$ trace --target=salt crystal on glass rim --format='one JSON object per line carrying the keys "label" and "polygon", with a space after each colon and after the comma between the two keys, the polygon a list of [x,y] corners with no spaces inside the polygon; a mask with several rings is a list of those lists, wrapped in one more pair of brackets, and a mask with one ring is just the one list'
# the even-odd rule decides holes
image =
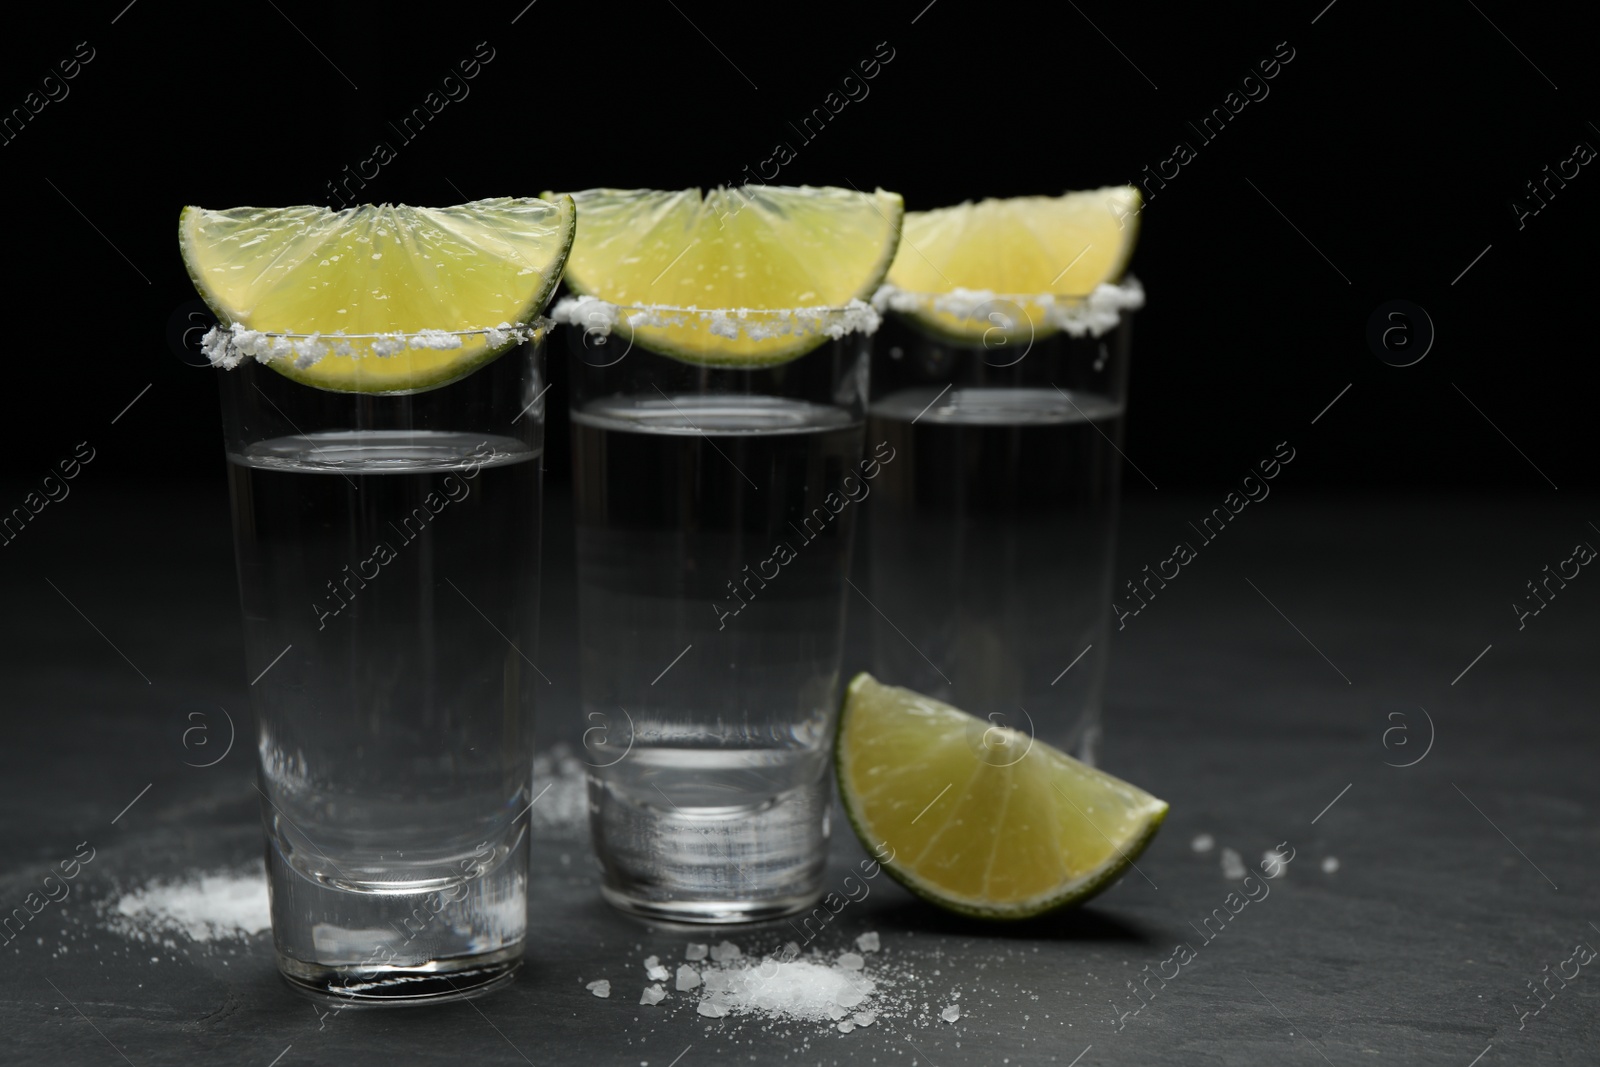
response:
{"label": "salt crystal on glass rim", "polygon": [[1051,294],[1007,294],[959,287],[950,292],[933,294],[907,292],[889,284],[882,285],[872,298],[873,305],[881,311],[887,309],[906,313],[930,309],[960,318],[969,318],[986,305],[996,302],[1034,305],[1042,310],[1047,324],[1074,337],[1101,336],[1120,325],[1123,312],[1140,309],[1145,304],[1145,293],[1137,278],[1130,276],[1120,283],[1103,283],[1084,297],[1068,297]]}
{"label": "salt crystal on glass rim", "polygon": [[681,307],[666,305],[619,306],[590,296],[568,296],[557,302],[548,314],[554,321],[583,330],[595,341],[606,337],[623,321],[629,328],[701,325],[711,335],[733,340],[744,337],[757,342],[785,336],[825,336],[835,341],[853,332],[873,333],[881,323],[881,311],[868,302],[857,299],[839,307],[803,307],[787,309]]}
{"label": "salt crystal on glass rim", "polygon": [[538,333],[539,326],[503,322],[495,326],[462,330],[424,329],[414,332],[397,331],[371,334],[346,334],[341,331],[325,334],[272,333],[247,329],[238,323],[214,326],[201,338],[201,350],[211,364],[222,369],[234,369],[249,357],[264,363],[289,359],[297,369],[303,370],[317,363],[331,351],[340,356],[389,358],[405,350],[452,350],[462,347],[468,337],[482,336],[489,348],[497,348],[513,342],[526,342]]}

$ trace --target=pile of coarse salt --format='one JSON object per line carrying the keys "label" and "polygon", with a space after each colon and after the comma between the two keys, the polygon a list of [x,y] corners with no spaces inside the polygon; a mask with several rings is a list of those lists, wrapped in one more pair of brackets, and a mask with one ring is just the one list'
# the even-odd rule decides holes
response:
{"label": "pile of coarse salt", "polygon": [[169,941],[172,934],[181,933],[196,943],[245,938],[270,930],[270,909],[265,869],[260,864],[240,870],[187,874],[176,880],[156,879],[101,906],[108,929],[143,943]]}
{"label": "pile of coarse salt", "polygon": [[738,946],[726,940],[714,946],[690,943],[675,974],[654,955],[643,960],[648,981],[639,1004],[656,1005],[669,998],[667,983],[696,1003],[696,1014],[710,1018],[739,1015],[833,1023],[842,1034],[875,1022],[880,1014],[873,1002],[881,984],[867,974],[865,953],[877,953],[881,941],[874,931],[856,938],[856,951],[846,951],[831,959],[816,950],[803,957],[796,942],[788,942],[781,951],[759,958],[746,956]]}

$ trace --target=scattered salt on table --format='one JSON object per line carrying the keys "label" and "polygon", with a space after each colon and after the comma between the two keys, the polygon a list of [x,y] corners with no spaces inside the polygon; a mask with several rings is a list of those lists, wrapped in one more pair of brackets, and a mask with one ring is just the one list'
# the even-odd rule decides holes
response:
{"label": "scattered salt on table", "polygon": [[881,946],[878,932],[868,932],[860,935],[855,939],[856,946],[862,953],[879,951]]}
{"label": "scattered salt on table", "polygon": [[943,1021],[949,1022],[953,1023],[959,1019],[961,1014],[958,1006],[953,1004],[943,1009],[940,1016]]}
{"label": "scattered salt on table", "polygon": [[121,934],[140,941],[156,941],[176,931],[196,942],[206,942],[251,936],[270,930],[270,907],[265,870],[260,865],[240,871],[209,873],[192,872],[176,880],[154,880],[137,890],[126,893],[105,909],[108,927]]}
{"label": "scattered salt on table", "polygon": [[709,954],[712,961],[719,962],[740,958],[742,954],[741,950],[731,942],[726,940],[710,948]]}
{"label": "scattered salt on table", "polygon": [[670,973],[666,967],[662,966],[657,956],[650,956],[645,959],[644,964],[649,979],[656,982],[665,981],[670,977]]}
{"label": "scattered salt on table", "polygon": [[1276,849],[1269,849],[1262,853],[1262,865],[1263,873],[1269,878],[1276,878],[1286,873],[1289,857],[1284,853]]}
{"label": "scattered salt on table", "polygon": [[686,945],[685,954],[685,959],[691,961],[698,961],[706,959],[708,952],[708,947],[706,944],[694,943],[690,943]]}
{"label": "scattered salt on table", "polygon": [[1224,848],[1221,853],[1220,860],[1221,868],[1225,878],[1232,880],[1239,880],[1247,876],[1248,870],[1243,863],[1241,854],[1232,848]]}
{"label": "scattered salt on table", "polygon": [[609,981],[604,979],[589,982],[586,987],[595,996],[601,998],[609,998],[611,990]]}
{"label": "scattered salt on table", "polygon": [[658,1004],[667,996],[664,988],[659,984],[652,984],[643,990],[639,1004],[644,1005],[653,1005]]}
{"label": "scattered salt on table", "polygon": [[686,965],[680,965],[676,973],[675,987],[679,991],[686,991],[696,989],[701,983],[700,975],[694,969]]}

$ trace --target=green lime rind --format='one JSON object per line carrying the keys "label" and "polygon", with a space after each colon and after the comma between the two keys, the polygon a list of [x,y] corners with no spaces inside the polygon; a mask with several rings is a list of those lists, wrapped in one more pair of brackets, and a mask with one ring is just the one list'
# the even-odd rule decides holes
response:
{"label": "green lime rind", "polygon": [[834,770],[846,816],[861,845],[891,877],[915,896],[946,911],[983,921],[1012,922],[1027,920],[1087,902],[1117,882],[1154,840],[1171,807],[1165,802],[1151,796],[1142,831],[1114,857],[1045,896],[1004,905],[983,905],[945,892],[909,871],[901,862],[881,859],[850,789],[844,767],[843,743],[852,697],[865,683],[876,681],[868,672],[860,672],[852,679],[843,698],[834,747]]}
{"label": "green lime rind", "polygon": [[[1027,920],[1087,902],[1115,884],[1142,854],[1159,831],[1167,812],[1165,808],[1150,816],[1149,828],[1125,852],[1095,871],[1051,896],[1038,901],[1002,907],[984,907],[942,894],[892,863],[880,863],[890,876],[914,895],[947,911],[980,920],[1006,922]],[[854,814],[846,803],[847,816],[863,845],[871,849]]]}

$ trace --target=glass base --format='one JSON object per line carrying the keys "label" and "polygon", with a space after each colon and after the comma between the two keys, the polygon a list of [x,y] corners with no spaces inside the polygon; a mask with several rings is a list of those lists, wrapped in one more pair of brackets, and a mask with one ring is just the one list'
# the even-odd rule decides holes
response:
{"label": "glass base", "polygon": [[365,967],[333,967],[297,960],[277,953],[279,972],[294,990],[323,1002],[337,1002],[346,1007],[380,1007],[452,1002],[482,996],[511,982],[522,963],[521,943],[484,954],[436,960],[420,966]]}
{"label": "glass base", "polygon": [[690,924],[725,924],[752,923],[785,918],[805,912],[817,904],[823,895],[820,889],[810,893],[757,900],[666,900],[637,895],[603,884],[601,891],[604,899],[619,910],[647,919]]}
{"label": "glass base", "polygon": [[310,867],[312,861],[334,866],[327,853],[298,851],[276,818],[270,822],[267,862],[274,942],[280,971],[296,990],[348,1004],[411,1004],[444,1001],[479,995],[510,980],[521,961],[525,937],[528,841],[522,826],[514,827],[510,842],[486,843],[473,869],[440,886],[433,866],[418,869],[410,880],[396,862],[392,881],[377,885],[353,878],[359,864],[348,857],[333,869],[348,872],[344,879],[331,878]]}
{"label": "glass base", "polygon": [[[603,896],[621,910],[654,919],[690,923],[749,923],[797,914],[814,905],[821,896],[830,827],[831,783],[824,779],[778,792],[745,791],[735,804],[704,805],[691,803],[688,784],[674,785],[657,800],[630,778],[620,775],[609,780],[590,776],[591,829],[603,872]],[[648,764],[642,757],[617,767]],[[671,797],[685,797],[682,806]]]}

